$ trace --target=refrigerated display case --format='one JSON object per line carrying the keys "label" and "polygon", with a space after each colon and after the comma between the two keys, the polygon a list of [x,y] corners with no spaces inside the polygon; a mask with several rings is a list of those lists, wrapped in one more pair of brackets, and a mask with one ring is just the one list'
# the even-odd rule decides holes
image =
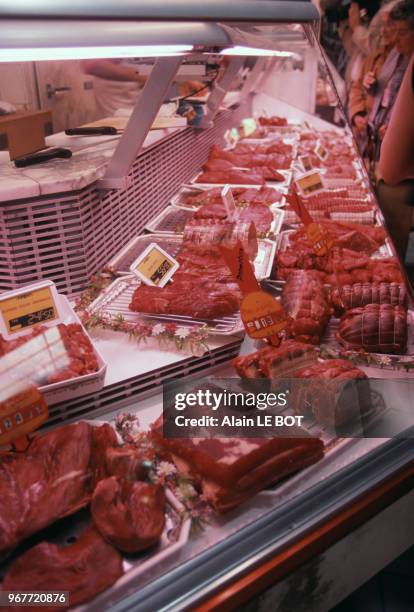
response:
{"label": "refrigerated display case", "polygon": [[[35,282],[51,280],[71,301],[86,328],[98,359],[92,388],[84,376],[42,386],[50,411],[43,429],[52,431],[83,420],[97,427],[109,423],[137,443],[163,410],[162,385],[172,379],[231,378],[236,375],[231,359],[259,348],[246,338],[239,311],[211,317],[182,313],[130,311],[129,305],[141,282],[130,268],[144,249],[154,242],[175,258],[182,248],[185,226],[200,206],[189,206],[189,198],[229,183],[235,190],[270,188],[272,196],[266,200],[272,221],[258,234],[254,265],[257,280],[277,298],[285,289],[280,256],[289,249],[300,224],[287,198],[297,180],[306,173],[303,157],[310,157],[332,198],[344,198],[352,208],[329,211],[329,222],[358,222],[370,237],[384,222],[337,96],[331,124],[317,115],[317,79],[326,78],[331,95],[335,90],[318,38],[318,13],[311,1],[212,1],[204,6],[189,2],[96,2],[54,6],[42,1],[33,6],[17,1],[3,3],[0,12],[4,34],[0,43],[0,61],[33,62],[101,57],[150,57],[156,61],[139,101],[126,117],[109,118],[120,132],[115,136],[70,136],[60,133],[46,138],[47,145],[71,148],[71,160],[55,160],[21,170],[13,166],[3,151],[1,169],[2,240],[0,282],[3,296],[25,295]],[[323,551],[335,566],[334,545],[357,531],[361,524],[373,525],[369,537],[379,538],[384,527],[372,518],[388,509],[390,521],[399,520],[406,536],[394,535],[395,542],[367,568],[361,566],[357,539],[351,540],[360,577],[344,581],[335,569],[325,581],[326,563],[320,565],[294,605],[310,609],[309,598],[322,596],[320,610],[333,605],[414,542],[405,509],[397,504],[408,504],[414,476],[412,430],[413,313],[410,288],[388,235],[369,258],[383,272],[390,261],[400,283],[407,283],[407,349],[404,355],[348,352],[368,377],[389,381],[382,397],[375,394],[377,416],[367,437],[346,437],[314,419],[306,420],[307,431],[324,442],[324,459],[260,491],[227,513],[218,514],[203,502],[200,510],[196,484],[167,481],[166,525],[157,546],[138,555],[122,555],[122,575],[113,585],[81,605],[89,610],[233,609],[273,586],[262,601],[287,608],[297,586],[285,583],[298,569]],[[183,59],[221,64],[204,104],[203,120],[195,127],[175,125],[153,129]],[[289,162],[286,169],[281,152],[277,174],[259,181],[236,165],[238,179],[208,180],[199,176],[214,146],[231,154],[236,143],[259,148],[278,143]],[[76,542],[91,518],[83,509],[42,531],[44,539],[58,545]],[[323,358],[343,356],[335,336],[339,319],[332,319],[323,337]],[[319,144],[340,161],[325,166],[315,150]],[[2,577],[9,571],[10,558],[3,563]]]}

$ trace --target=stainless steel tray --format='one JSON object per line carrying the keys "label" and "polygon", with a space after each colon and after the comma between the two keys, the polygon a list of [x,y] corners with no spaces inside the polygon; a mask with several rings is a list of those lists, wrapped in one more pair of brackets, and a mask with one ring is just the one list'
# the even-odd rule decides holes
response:
{"label": "stainless steel tray", "polygon": [[[185,197],[191,195],[193,196],[208,190],[208,189],[212,188],[211,186],[195,187],[184,185],[180,189],[176,195],[170,200],[170,204],[183,208],[192,210],[196,210],[200,206],[191,206],[185,202]],[[282,194],[282,198],[278,201],[272,202],[270,206],[272,209],[277,208],[283,207],[286,202],[285,198],[285,194]],[[274,188],[276,193],[281,194],[281,192],[274,185],[268,186]],[[259,187],[253,185],[252,188],[256,189]]]}
{"label": "stainless steel tray", "polygon": [[[158,244],[174,257],[178,254],[182,243],[182,235],[162,233],[153,233],[139,236],[131,240],[108,264],[109,268],[122,275],[130,275],[130,267],[139,255],[144,251],[147,246],[153,242]],[[270,277],[272,269],[274,257],[276,252],[276,242],[269,239],[258,239],[258,253],[254,263],[256,278],[259,280]],[[280,226],[282,217],[279,216]]]}
{"label": "stainless steel tray", "polygon": [[[387,236],[383,245],[374,253],[369,258],[376,259],[381,259],[388,258],[394,256],[394,252],[392,246],[391,241],[388,236]],[[284,252],[288,247],[290,243],[289,240],[289,236],[296,230],[290,229],[280,232],[276,238],[276,252]]]}
{"label": "stainless steel tray", "polygon": [[[147,231],[155,233],[178,234],[183,234],[186,222],[194,216],[194,209],[181,207],[174,205],[170,205],[163,211],[148,223],[145,227]],[[274,208],[268,207],[274,216],[269,231],[263,237],[273,239],[280,231],[283,223],[284,211],[278,207]]]}
{"label": "stainless steel tray", "polygon": [[233,335],[245,330],[240,318],[239,312],[232,315],[226,316],[211,320],[201,320],[186,316],[174,315],[167,315],[133,312],[128,309],[135,289],[141,285],[141,281],[133,275],[118,278],[106,288],[104,292],[93,302],[89,308],[90,313],[98,313],[115,318],[121,314],[126,321],[136,323],[143,319],[153,319],[161,321],[178,323],[181,326],[203,326],[207,324],[211,333],[215,335]]}
{"label": "stainless steel tray", "polygon": [[[266,186],[273,187],[286,194],[292,181],[292,170],[278,170],[279,173],[285,177],[285,180],[278,182],[266,181]],[[203,173],[199,172],[190,182],[195,185],[204,187],[209,188],[223,186],[230,184],[235,187],[251,188],[252,187],[259,189],[262,185],[241,184],[229,183],[197,183],[196,181],[198,177]]]}

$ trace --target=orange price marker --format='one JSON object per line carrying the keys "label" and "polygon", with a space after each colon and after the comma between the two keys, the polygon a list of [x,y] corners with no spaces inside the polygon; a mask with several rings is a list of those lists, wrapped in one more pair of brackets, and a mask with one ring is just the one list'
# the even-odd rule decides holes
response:
{"label": "orange price marker", "polygon": [[321,224],[315,222],[309,212],[306,208],[301,198],[299,197],[295,187],[293,187],[290,194],[285,197],[304,225],[310,245],[314,251],[319,257],[327,254],[332,246],[332,241],[326,231]]}
{"label": "orange price marker", "polygon": [[242,303],[240,308],[241,318],[248,335],[255,339],[267,339],[272,344],[276,346],[280,343],[279,333],[289,327],[289,318],[279,301],[269,294],[262,290],[254,274],[253,267],[240,243],[233,247],[219,247],[222,255],[237,283],[243,295]]}
{"label": "orange price marker", "polygon": [[43,395],[35,385],[15,382],[0,391],[0,446],[12,444],[19,450],[24,450],[28,444],[27,435],[39,427],[48,417],[48,409]]}

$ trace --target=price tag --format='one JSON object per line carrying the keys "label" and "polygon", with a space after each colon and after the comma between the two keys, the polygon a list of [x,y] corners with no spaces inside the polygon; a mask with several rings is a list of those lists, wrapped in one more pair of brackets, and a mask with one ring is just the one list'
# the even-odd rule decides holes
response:
{"label": "price tag", "polygon": [[318,141],[314,150],[315,153],[321,161],[323,161],[327,158],[329,153],[328,152],[326,148]]}
{"label": "price tag", "polygon": [[255,119],[253,118],[246,118],[242,120],[241,125],[243,131],[244,137],[247,137],[255,132],[257,128],[257,124]]}
{"label": "price tag", "polygon": [[42,394],[34,385],[30,385],[17,381],[10,382],[10,379],[1,378],[0,383],[0,446],[7,445],[22,438],[41,426],[48,419],[48,410],[47,405]]}
{"label": "price tag", "polygon": [[138,276],[144,283],[151,286],[164,287],[179,267],[179,263],[170,255],[156,243],[151,243],[140,255],[133,263],[130,267],[131,272]]}
{"label": "price tag", "polygon": [[320,256],[326,255],[332,245],[332,241],[326,231],[320,224],[315,222],[305,206],[302,200],[298,195],[294,187],[289,195],[285,196],[287,200],[301,220],[304,225],[310,245],[316,254]]}
{"label": "price tag", "polygon": [[311,160],[309,155],[303,155],[299,157],[300,160],[303,168],[305,172],[308,172],[312,170],[313,168]]}
{"label": "price tag", "polygon": [[240,308],[241,318],[248,335],[255,339],[262,339],[266,338],[273,344],[277,346],[281,341],[277,334],[288,327],[290,320],[279,301],[261,289],[255,277],[253,267],[239,242],[234,248],[219,247],[224,259],[236,281],[243,295],[242,303]]}
{"label": "price tag", "polygon": [[30,288],[20,289],[8,292],[0,296],[0,310],[1,316],[0,327],[6,337],[11,337],[32,327],[35,325],[52,323],[56,324],[60,319],[57,305],[58,301],[58,297],[55,285],[50,281],[46,281],[32,285]]}
{"label": "price tag", "polygon": [[296,183],[299,189],[304,196],[308,195],[324,189],[324,185],[322,177],[319,171],[312,171],[307,173],[296,179]]}
{"label": "price tag", "polygon": [[226,210],[228,219],[231,221],[234,219],[236,211],[236,207],[234,199],[230,185],[225,185],[221,192],[221,197]]}

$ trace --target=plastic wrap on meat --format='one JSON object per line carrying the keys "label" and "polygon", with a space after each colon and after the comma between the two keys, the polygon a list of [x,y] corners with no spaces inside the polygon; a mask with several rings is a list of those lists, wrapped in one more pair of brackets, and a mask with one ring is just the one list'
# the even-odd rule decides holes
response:
{"label": "plastic wrap on meat", "polygon": [[102,535],[107,541],[118,549],[129,554],[136,553],[155,545],[159,541],[165,525],[165,493],[161,486],[138,481],[132,482],[114,476],[99,482],[94,492],[91,505],[91,511],[94,523]]}
{"label": "plastic wrap on meat", "polygon": [[232,360],[232,364],[238,374],[243,378],[268,378],[273,379],[278,377],[285,376],[312,360],[316,359],[317,353],[314,347],[308,344],[302,343],[292,340],[286,340],[278,347],[266,346],[251,354],[238,357]]}
{"label": "plastic wrap on meat", "polygon": [[[61,518],[72,514],[89,503],[93,488],[100,470],[99,466],[106,459],[96,455],[96,450],[104,451],[105,447],[102,443],[95,447],[93,440],[97,441],[101,436],[102,428],[93,429],[89,424],[82,422],[56,429],[40,437],[34,439],[26,452],[21,454],[7,453],[0,456],[0,553],[8,553],[21,541]],[[102,437],[107,438],[107,433]]]}
{"label": "plastic wrap on meat", "polygon": [[369,383],[367,377],[363,371],[353,365],[352,362],[340,359],[329,359],[322,362],[316,362],[294,373],[295,382],[292,386],[289,399],[289,405],[300,415],[305,414],[312,416],[320,423],[332,427],[339,427],[345,424],[353,423],[357,425],[362,422],[370,409],[370,400]]}
{"label": "plastic wrap on meat", "polygon": [[341,314],[348,310],[374,303],[379,304],[385,303],[394,306],[399,305],[407,307],[407,292],[405,286],[400,283],[371,283],[356,283],[352,285],[347,285],[333,289],[331,293],[331,300],[337,314]]}
{"label": "plastic wrap on meat", "polygon": [[[8,571],[2,583],[2,589],[9,591],[40,591],[69,592],[69,603],[71,607],[88,601],[114,584],[123,575],[122,560],[120,553],[107,543],[95,528],[88,528],[75,543],[64,547],[59,547],[53,544],[45,542],[40,543],[21,555],[12,565]],[[52,612],[65,609],[65,606],[52,604],[46,608]],[[13,609],[24,611],[40,609],[35,607],[22,606]]]}
{"label": "plastic wrap on meat", "polygon": [[[60,337],[67,352],[69,360],[69,364],[64,368],[47,376],[43,384],[49,384],[96,372],[99,367],[96,355],[93,348],[92,344],[80,325],[76,323],[69,324],[58,324],[57,327],[60,333]],[[44,333],[48,328],[44,326],[35,326],[29,334],[20,337],[14,340],[7,340],[0,335],[0,356],[12,351],[35,337]]]}
{"label": "plastic wrap on meat", "polygon": [[365,306],[347,311],[341,318],[337,335],[338,341],[348,349],[358,350],[362,349],[369,352],[396,354],[402,354],[406,351],[407,328],[407,316],[406,309],[401,306],[393,306],[389,304],[369,304]]}
{"label": "plastic wrap on meat", "polygon": [[208,438],[180,439],[164,438],[162,434],[162,417],[152,427],[153,436],[159,445],[170,452],[179,472],[193,477],[202,491],[205,498],[217,512],[225,512],[239,505],[267,486],[314,463],[323,457],[323,442],[317,438],[311,438],[304,430],[292,428],[292,437],[295,433],[299,437],[261,438]]}
{"label": "plastic wrap on meat", "polygon": [[292,320],[289,329],[290,334],[298,341],[307,342],[318,344],[325,330],[332,312],[323,284],[305,271],[295,271],[289,278],[283,290],[282,297],[282,303],[285,310]]}

